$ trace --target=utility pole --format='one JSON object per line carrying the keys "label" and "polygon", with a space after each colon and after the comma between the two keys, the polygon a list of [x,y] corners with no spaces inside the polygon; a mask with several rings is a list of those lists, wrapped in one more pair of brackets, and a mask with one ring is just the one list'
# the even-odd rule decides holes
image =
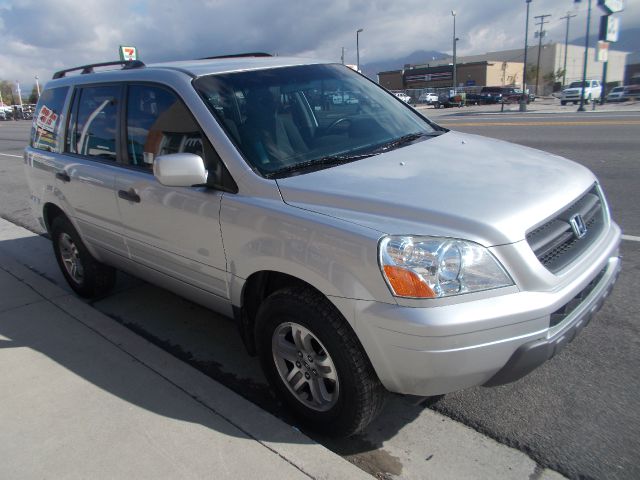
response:
{"label": "utility pole", "polygon": [[526,18],[525,35],[524,58],[523,76],[522,93],[519,111],[522,112],[526,112],[528,95],[526,89],[526,79],[527,62],[528,40],[529,11],[531,0],[526,0]]}
{"label": "utility pole", "polygon": [[344,57],[345,47],[342,47],[341,60],[341,62],[344,66]]}
{"label": "utility pole", "polygon": [[457,83],[457,67],[456,62],[457,64],[456,51],[456,44],[458,40],[456,37],[456,11],[452,9],[451,13],[453,17],[453,94],[456,95]]}
{"label": "utility pole", "polygon": [[576,17],[576,15],[569,12],[568,11],[566,17],[561,17],[561,20],[566,19],[566,24],[565,45],[564,60],[563,73],[563,77],[562,86],[565,87],[566,83],[567,57],[568,51],[569,27],[571,18]]}
{"label": "utility pole", "polygon": [[540,61],[542,45],[542,39],[545,33],[543,29],[544,24],[549,22],[545,20],[546,17],[550,17],[550,14],[544,14],[546,15],[535,16],[534,19],[540,19],[540,23],[535,25],[540,27],[539,32],[536,32],[539,39],[538,52],[537,58],[536,79],[536,96],[540,95],[539,94],[539,88],[540,66]]}
{"label": "utility pole", "polygon": [[588,9],[586,31],[585,42],[584,59],[583,68],[582,83],[582,87],[580,97],[580,103],[579,107],[577,111],[585,111],[584,104],[584,98],[586,91],[586,81],[587,71],[588,53],[589,43],[590,25],[591,19],[592,1],[588,0]]}
{"label": "utility pole", "polygon": [[357,61],[356,68],[357,66],[357,71],[360,72],[360,65],[359,46],[359,35],[362,31],[363,33],[363,28],[361,28],[356,31],[356,39]]}

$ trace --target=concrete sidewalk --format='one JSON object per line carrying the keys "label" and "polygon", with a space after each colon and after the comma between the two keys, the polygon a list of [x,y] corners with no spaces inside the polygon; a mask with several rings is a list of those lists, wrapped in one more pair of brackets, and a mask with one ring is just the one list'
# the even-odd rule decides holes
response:
{"label": "concrete sidewalk", "polygon": [[22,229],[0,219],[0,362],[0,478],[154,478],[253,478],[268,479],[311,478],[370,478],[363,471],[221,385],[138,336],[18,262],[1,247],[3,242],[16,239]]}

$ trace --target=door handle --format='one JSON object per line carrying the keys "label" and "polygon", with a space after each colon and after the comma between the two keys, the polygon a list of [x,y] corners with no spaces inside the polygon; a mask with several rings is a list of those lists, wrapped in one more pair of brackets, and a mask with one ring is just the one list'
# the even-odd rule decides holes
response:
{"label": "door handle", "polygon": [[118,193],[119,198],[133,202],[138,203],[142,202],[141,201],[141,197],[137,194],[133,188],[132,188],[127,191],[125,190],[119,190]]}
{"label": "door handle", "polygon": [[70,182],[71,178],[67,173],[63,171],[64,172],[57,172],[55,175],[56,178],[64,182]]}

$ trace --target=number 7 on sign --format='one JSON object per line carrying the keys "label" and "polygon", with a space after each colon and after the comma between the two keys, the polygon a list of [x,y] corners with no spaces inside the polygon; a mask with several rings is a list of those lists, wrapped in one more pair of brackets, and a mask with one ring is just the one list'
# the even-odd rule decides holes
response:
{"label": "number 7 on sign", "polygon": [[128,46],[120,46],[120,50],[119,51],[120,55],[120,59],[124,61],[130,61],[137,60],[137,51],[136,47]]}

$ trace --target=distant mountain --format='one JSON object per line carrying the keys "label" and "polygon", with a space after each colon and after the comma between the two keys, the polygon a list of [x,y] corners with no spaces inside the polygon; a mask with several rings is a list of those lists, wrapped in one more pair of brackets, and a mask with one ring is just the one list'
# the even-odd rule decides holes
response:
{"label": "distant mountain", "polygon": [[[612,50],[624,51],[632,53],[627,58],[627,63],[640,63],[640,28],[634,28],[624,29],[624,16],[621,21],[621,27],[618,41],[611,44],[609,48]],[[589,46],[596,47],[598,39],[598,33],[597,31],[590,36]],[[570,41],[570,43],[577,45],[584,45],[585,37],[583,36]]]}
{"label": "distant mountain", "polygon": [[383,71],[400,70],[407,64],[426,64],[435,59],[445,58],[449,55],[436,51],[430,51],[418,50],[402,58],[389,59],[381,61],[368,63],[361,65],[361,69],[364,75],[374,80],[377,80],[377,74]]}

